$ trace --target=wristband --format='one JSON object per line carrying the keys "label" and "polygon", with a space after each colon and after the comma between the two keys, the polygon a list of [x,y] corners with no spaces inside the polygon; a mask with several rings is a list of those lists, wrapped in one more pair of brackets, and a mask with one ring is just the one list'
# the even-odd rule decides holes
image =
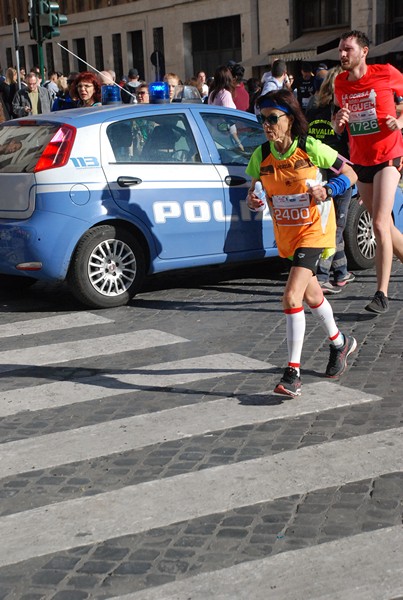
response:
{"label": "wristband", "polygon": [[333,178],[328,181],[327,185],[332,191],[333,197],[341,195],[351,187],[351,183],[349,179],[346,175],[342,174],[338,176]]}

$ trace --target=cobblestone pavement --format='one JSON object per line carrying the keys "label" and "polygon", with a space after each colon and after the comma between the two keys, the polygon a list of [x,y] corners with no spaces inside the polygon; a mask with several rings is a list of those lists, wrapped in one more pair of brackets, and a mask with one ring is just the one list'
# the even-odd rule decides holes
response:
{"label": "cobblestone pavement", "polygon": [[[286,275],[282,261],[267,264],[197,271],[154,278],[128,307],[88,312],[77,304],[63,286],[36,285],[25,291],[0,290],[0,322],[3,330],[0,369],[0,500],[0,600],[57,600],[106,599],[152,589],[155,600],[169,597],[164,588],[200,575],[295,551],[323,545],[324,553],[335,542],[402,525],[403,474],[392,446],[402,424],[402,365],[403,267],[394,261],[390,292],[390,311],[375,317],[363,309],[375,290],[375,271],[356,272],[356,280],[330,300],[341,330],[358,338],[358,349],[341,381],[324,384],[323,373],[328,357],[328,343],[308,312],[303,358],[303,398],[284,401],[271,393],[287,361],[285,322],[280,300]],[[141,489],[159,509],[137,524],[133,516],[148,508],[128,501]],[[211,500],[203,495],[203,483],[217,472],[221,482]],[[382,464],[359,459],[379,446],[389,454]],[[378,595],[377,587],[366,598],[403,599],[403,574],[392,595]],[[291,598],[311,599],[310,589],[298,589]],[[88,527],[84,532],[75,522],[88,510]],[[164,493],[176,481],[180,502]],[[121,447],[115,446],[133,426],[138,428]],[[331,577],[322,594],[334,599]],[[323,457],[334,447],[334,469]],[[281,589],[271,590],[270,599],[285,599]],[[104,523],[116,512],[112,533]],[[298,464],[307,464],[306,479],[298,473]],[[296,468],[275,470],[284,460]],[[193,486],[202,493],[190,502]],[[243,479],[240,495],[236,497],[239,476]],[[263,490],[254,484],[259,471]],[[347,453],[351,460],[336,462]],[[214,365],[205,361],[214,354]],[[216,596],[211,589],[205,599]]]}

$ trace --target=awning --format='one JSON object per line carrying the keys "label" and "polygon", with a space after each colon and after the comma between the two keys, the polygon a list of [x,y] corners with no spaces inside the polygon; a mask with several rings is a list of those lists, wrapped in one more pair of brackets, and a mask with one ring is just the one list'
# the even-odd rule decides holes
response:
{"label": "awning", "polygon": [[369,49],[368,58],[378,57],[385,56],[392,53],[403,52],[403,35],[401,35]]}
{"label": "awning", "polygon": [[304,35],[294,40],[288,44],[279,48],[273,50],[268,53],[269,63],[276,58],[282,59],[286,61],[305,60],[314,60],[314,56],[330,49],[325,47],[327,46],[338,43],[341,35],[345,32],[345,29],[339,29],[335,30],[331,30],[312,32]]}
{"label": "awning", "polygon": [[250,58],[240,62],[245,67],[250,67],[267,66],[271,64],[272,60],[269,56],[269,52],[267,50],[266,52],[256,55],[255,55]]}
{"label": "awning", "polygon": [[[335,30],[330,30],[313,32],[306,34],[279,48],[268,50],[266,52],[255,55],[241,62],[244,67],[251,67],[266,66],[272,64],[274,59],[279,58],[286,61],[305,60],[338,60],[338,43],[340,36],[344,33],[345,29],[339,29]],[[326,57],[317,59],[317,54],[322,52],[322,50],[326,50]],[[325,47],[333,44],[337,44],[335,49],[329,50]],[[327,56],[327,52],[334,52],[336,53],[334,58]]]}
{"label": "awning", "polygon": [[311,57],[310,61],[314,62],[335,61],[339,61],[339,52],[338,47],[337,47],[330,50],[321,53]]}

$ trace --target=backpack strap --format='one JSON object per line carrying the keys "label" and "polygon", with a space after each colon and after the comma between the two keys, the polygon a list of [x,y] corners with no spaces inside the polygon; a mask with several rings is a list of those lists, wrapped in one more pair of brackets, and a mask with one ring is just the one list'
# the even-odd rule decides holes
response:
{"label": "backpack strap", "polygon": [[298,147],[304,151],[306,151],[306,147],[307,135],[303,135],[299,137],[298,142]]}
{"label": "backpack strap", "polygon": [[262,150],[262,162],[270,155],[271,151],[270,146],[270,142],[268,141],[267,141],[261,145]]}

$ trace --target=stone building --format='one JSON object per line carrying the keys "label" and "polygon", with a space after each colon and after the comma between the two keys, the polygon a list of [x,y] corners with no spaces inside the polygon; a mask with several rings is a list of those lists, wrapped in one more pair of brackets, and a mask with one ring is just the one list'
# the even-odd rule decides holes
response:
{"label": "stone building", "polygon": [[[300,60],[313,59],[317,55],[336,47],[340,33],[353,28],[365,31],[375,45],[403,34],[403,0],[295,0],[219,0],[100,0],[60,0],[60,13],[68,15],[68,23],[60,28],[60,36],[43,44],[44,63],[48,70],[59,70],[66,74],[71,70],[85,70],[87,62],[98,70],[113,69],[119,78],[127,73],[130,67],[137,68],[141,77],[149,81],[157,79],[165,72],[175,72],[183,79],[189,78],[200,69],[211,75],[217,65],[233,60],[243,62],[247,76],[260,74],[275,56],[282,56],[291,66],[290,70],[296,69]],[[29,36],[28,11],[29,0],[8,0],[0,6],[0,64],[2,68],[16,64],[11,22],[14,17],[18,19],[20,38],[20,65],[27,69],[38,63],[38,48]]]}

